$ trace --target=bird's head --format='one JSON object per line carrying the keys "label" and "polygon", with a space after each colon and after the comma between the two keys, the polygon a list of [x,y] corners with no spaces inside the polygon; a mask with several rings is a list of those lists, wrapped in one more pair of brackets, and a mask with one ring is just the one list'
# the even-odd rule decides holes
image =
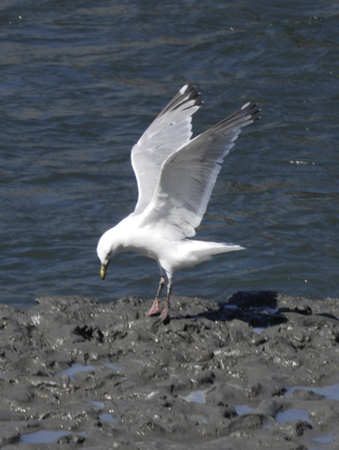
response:
{"label": "bird's head", "polygon": [[100,260],[101,264],[100,275],[103,281],[105,279],[107,268],[110,261],[118,251],[118,246],[114,234],[113,229],[110,229],[103,234],[100,239],[97,246],[97,254]]}

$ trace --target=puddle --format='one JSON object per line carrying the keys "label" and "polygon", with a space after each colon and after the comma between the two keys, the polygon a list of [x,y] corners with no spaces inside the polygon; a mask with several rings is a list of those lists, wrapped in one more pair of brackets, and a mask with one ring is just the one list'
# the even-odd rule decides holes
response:
{"label": "puddle", "polygon": [[115,371],[119,372],[123,370],[120,366],[114,364],[108,363],[104,364],[103,366],[99,366],[95,367],[90,365],[86,366],[80,364],[74,363],[76,364],[72,364],[70,368],[63,370],[62,373],[63,374],[67,375],[70,379],[71,381],[75,381],[74,376],[76,373],[81,372],[90,371],[94,371],[99,367],[104,367],[115,370]]}
{"label": "puddle", "polygon": [[288,410],[281,412],[277,413],[275,420],[279,423],[284,423],[297,420],[301,420],[310,424],[313,425],[312,421],[310,420],[308,412],[304,410],[300,409],[288,409]]}
{"label": "puddle", "polygon": [[290,388],[287,389],[285,393],[285,397],[289,397],[295,390],[300,390],[311,391],[317,394],[324,396],[325,399],[332,400],[339,400],[339,384],[335,384],[330,386],[325,386],[321,388],[315,387],[297,386]]}
{"label": "puddle", "polygon": [[265,329],[266,331],[267,327],[256,327],[252,328],[252,331],[256,334],[261,334]]}
{"label": "puddle", "polygon": [[25,434],[21,435],[21,443],[51,443],[55,441],[59,438],[70,434],[73,434],[68,431],[51,431],[41,430],[43,431],[39,431],[28,434]]}
{"label": "puddle", "polygon": [[99,409],[103,409],[105,407],[104,403],[99,401],[95,401],[87,399],[86,401],[90,403],[95,406],[95,407]]}
{"label": "puddle", "polygon": [[[256,306],[244,307],[250,311],[264,311],[272,315],[276,313],[278,310],[278,308],[273,308],[268,306],[262,305],[264,306]],[[223,309],[236,310],[243,310],[239,306],[235,304],[230,304],[228,303],[223,305]]]}
{"label": "puddle", "polygon": [[335,438],[333,435],[329,435],[325,436],[311,439],[315,442],[321,444],[328,444],[333,442]]}
{"label": "puddle", "polygon": [[70,368],[63,370],[62,373],[66,375],[70,378],[71,381],[74,381],[74,375],[79,372],[92,371],[96,370],[94,366],[85,366],[78,364],[72,364]]}
{"label": "puddle", "polygon": [[246,405],[237,405],[233,408],[235,408],[236,412],[239,416],[246,414],[248,414],[252,412],[252,408]]}
{"label": "puddle", "polygon": [[230,304],[224,304],[223,307],[223,309],[237,310],[240,308],[236,305]]}
{"label": "puddle", "polygon": [[111,414],[107,413],[103,413],[98,416],[100,420],[107,422],[113,423],[117,423],[118,421],[118,419],[114,418]]}
{"label": "puddle", "polygon": [[256,307],[255,306],[247,308],[251,311],[264,311],[271,315],[274,315],[278,310],[278,308],[273,308],[266,306]]}
{"label": "puddle", "polygon": [[[98,416],[98,417],[101,421],[113,423],[117,423],[118,421],[118,419],[114,417],[109,413],[100,413]],[[102,410],[105,408],[105,404],[103,402],[90,400],[91,399],[87,399],[86,401],[91,404],[95,406],[97,410]]]}
{"label": "puddle", "polygon": [[192,402],[204,404],[206,401],[206,391],[201,390],[197,390],[190,393],[189,395],[185,396],[178,396],[188,402]]}

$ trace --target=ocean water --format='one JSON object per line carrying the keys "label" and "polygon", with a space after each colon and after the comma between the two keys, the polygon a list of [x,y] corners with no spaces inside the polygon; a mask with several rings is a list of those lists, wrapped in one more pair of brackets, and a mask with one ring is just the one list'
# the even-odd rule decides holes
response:
{"label": "ocean water", "polygon": [[244,245],[246,250],[219,256],[195,268],[176,273],[174,294],[223,300],[237,290],[270,289],[317,299],[339,296],[338,259],[339,153],[338,149],[339,83],[339,3],[335,1],[320,2],[264,1],[258,4],[249,0],[231,1],[219,0],[147,1],[75,0],[71,2],[20,0],[2,0],[0,7],[0,99],[0,152],[1,302],[24,308],[31,306],[42,295],[90,295],[104,302],[128,296],[153,298],[158,282],[158,268],[155,262],[135,254],[123,254],[110,264],[106,281],[100,280],[96,244],[103,232],[133,211],[137,196],[136,184],[130,162],[130,149],[153,119],[182,85],[189,81],[198,85],[203,94],[204,106],[194,117],[193,132],[200,133],[248,101],[258,101],[262,111],[261,119],[244,130],[224,164],[204,219],[197,233],[197,238]]}

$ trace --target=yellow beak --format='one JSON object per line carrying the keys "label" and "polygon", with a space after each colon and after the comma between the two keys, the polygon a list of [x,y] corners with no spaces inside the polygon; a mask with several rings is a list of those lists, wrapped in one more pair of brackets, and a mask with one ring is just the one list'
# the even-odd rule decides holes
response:
{"label": "yellow beak", "polygon": [[101,266],[100,273],[101,279],[104,280],[106,275],[106,273],[107,265],[103,264]]}

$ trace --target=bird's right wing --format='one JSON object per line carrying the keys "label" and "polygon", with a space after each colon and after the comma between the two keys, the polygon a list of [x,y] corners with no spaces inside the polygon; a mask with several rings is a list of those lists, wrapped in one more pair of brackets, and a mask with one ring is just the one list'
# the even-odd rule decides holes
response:
{"label": "bird's right wing", "polygon": [[163,164],[159,181],[151,201],[143,214],[142,225],[159,230],[166,231],[166,235],[170,238],[178,239],[195,236],[195,229],[200,223],[204,215],[214,186],[224,158],[229,152],[241,131],[241,129],[259,118],[259,111],[256,105],[252,103],[247,103],[240,109],[192,140],[186,145],[170,155]]}
{"label": "bird's right wing", "polygon": [[189,142],[192,135],[191,126],[192,115],[199,109],[202,104],[199,99],[200,94],[194,86],[190,85],[185,85],[160,113],[144,133],[137,143],[133,147],[131,155],[132,164],[137,180],[139,195],[137,204],[134,212],[137,214],[141,213],[148,205],[153,195],[159,179],[160,173],[163,163],[167,158],[171,154]]}

